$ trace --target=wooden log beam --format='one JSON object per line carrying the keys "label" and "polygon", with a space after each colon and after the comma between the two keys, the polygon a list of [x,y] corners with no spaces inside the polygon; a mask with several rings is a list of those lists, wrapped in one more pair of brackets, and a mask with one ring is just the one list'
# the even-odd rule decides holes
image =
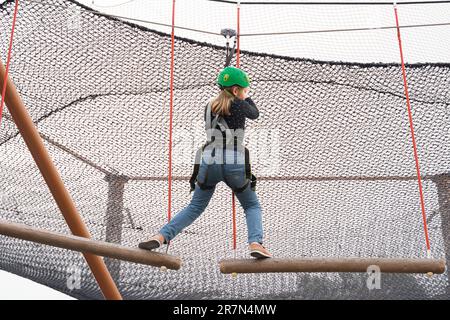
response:
{"label": "wooden log beam", "polygon": [[431,273],[440,274],[445,271],[445,260],[421,259],[361,258],[313,258],[285,259],[273,258],[271,259],[229,259],[220,261],[220,271],[225,274],[236,273],[263,273],[286,272],[355,272],[367,272],[368,266],[378,266],[383,273]]}
{"label": "wooden log beam", "polygon": [[81,237],[53,232],[40,229],[21,224],[9,222],[0,219],[0,235],[3,235],[16,238],[34,242],[84,253],[89,253],[100,256],[137,263],[158,267],[165,267],[169,269],[176,270],[180,269],[182,260],[180,258],[170,255],[145,250],[137,248],[132,248],[112,243],[104,242]]}

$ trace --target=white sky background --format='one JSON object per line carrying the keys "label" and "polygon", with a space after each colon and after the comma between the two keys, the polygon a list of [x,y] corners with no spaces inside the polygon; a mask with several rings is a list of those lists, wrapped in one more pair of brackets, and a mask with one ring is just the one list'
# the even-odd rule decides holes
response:
{"label": "white sky background", "polygon": [[[395,29],[383,30],[376,30],[339,32],[312,33],[283,36],[241,36],[241,49],[252,51],[323,60],[363,62],[399,62],[397,35]],[[241,8],[241,34],[259,33],[326,30],[333,29],[362,28],[371,28],[395,26],[395,18],[392,6],[271,6],[244,5]],[[236,6],[201,0],[176,0],[176,10],[175,25],[219,33],[222,28],[236,28]],[[402,29],[402,39],[406,62],[450,62],[450,25],[442,26]],[[77,0],[99,11],[111,14],[160,23],[171,24],[172,0]],[[26,279],[0,271],[0,299],[69,299],[70,297]],[[398,6],[400,25],[450,23],[450,3],[440,5],[422,5]],[[221,36],[176,29],[176,35],[225,46],[225,39]],[[132,21],[150,28],[170,33],[172,28],[140,22]],[[346,2],[355,2],[355,0],[346,0]]]}
{"label": "white sky background", "polygon": [[[321,60],[361,62],[400,62],[396,29],[335,32],[321,32],[285,35],[244,36],[245,34],[283,32],[296,32],[359,28],[395,27],[395,17],[392,5],[352,5],[241,5],[241,49],[245,50]],[[236,5],[202,0],[176,0],[175,25],[217,33],[224,28],[237,28],[237,12]],[[449,47],[450,25],[401,29],[405,61],[410,63],[421,62],[450,62]],[[78,0],[84,4],[93,7],[100,11],[115,15],[171,25],[172,16],[172,0]],[[450,23],[450,4],[404,5],[399,1],[398,10],[400,26],[424,24]],[[225,37],[218,35],[211,35],[179,29],[175,30],[176,35],[216,44],[221,46],[225,45]],[[172,28],[136,21],[131,21],[169,34]],[[341,2],[365,2],[360,0],[344,0]],[[286,0],[282,2],[300,2],[293,0]]]}
{"label": "white sky background", "polygon": [[4,271],[0,271],[0,300],[72,300],[73,298],[54,290],[42,285],[36,283],[30,280],[8,273]]}

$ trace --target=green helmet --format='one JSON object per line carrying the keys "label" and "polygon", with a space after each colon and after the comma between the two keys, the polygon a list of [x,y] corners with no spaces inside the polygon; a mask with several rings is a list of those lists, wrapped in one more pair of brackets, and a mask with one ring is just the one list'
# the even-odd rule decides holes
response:
{"label": "green helmet", "polygon": [[232,67],[225,67],[220,73],[217,80],[217,84],[222,87],[230,87],[234,85],[237,85],[244,88],[248,87],[250,84],[250,80],[247,74],[242,70],[238,68]]}

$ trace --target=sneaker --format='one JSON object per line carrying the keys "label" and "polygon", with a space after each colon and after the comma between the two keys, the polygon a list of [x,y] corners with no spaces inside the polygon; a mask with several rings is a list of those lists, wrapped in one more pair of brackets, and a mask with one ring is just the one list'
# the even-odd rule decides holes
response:
{"label": "sneaker", "polygon": [[250,255],[255,258],[259,259],[268,258],[272,258],[272,256],[270,252],[261,244],[257,242],[252,242],[249,246],[250,251]]}
{"label": "sneaker", "polygon": [[153,236],[147,241],[139,243],[138,247],[142,249],[151,250],[158,248],[164,243],[165,243],[165,241],[164,237],[160,234],[157,234]]}

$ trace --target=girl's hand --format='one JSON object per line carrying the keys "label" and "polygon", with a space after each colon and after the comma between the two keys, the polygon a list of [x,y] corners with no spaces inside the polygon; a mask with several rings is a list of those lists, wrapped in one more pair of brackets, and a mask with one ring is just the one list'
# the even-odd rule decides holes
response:
{"label": "girl's hand", "polygon": [[239,88],[236,86],[235,85],[232,89],[232,93],[236,99],[245,100],[248,96],[249,91],[250,89],[249,87],[245,88]]}
{"label": "girl's hand", "polygon": [[236,95],[238,99],[245,100],[248,96],[249,92],[249,88],[248,87],[243,89]]}

